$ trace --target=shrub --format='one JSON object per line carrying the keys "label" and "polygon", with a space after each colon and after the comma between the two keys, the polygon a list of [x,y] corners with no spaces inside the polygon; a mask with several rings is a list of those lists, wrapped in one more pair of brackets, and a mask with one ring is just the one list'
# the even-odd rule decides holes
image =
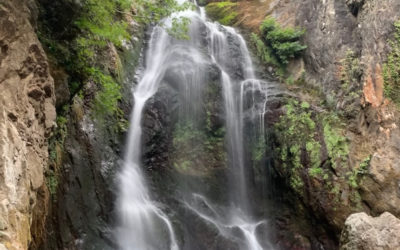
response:
{"label": "shrub", "polygon": [[273,53],[278,59],[280,63],[284,65],[288,64],[289,60],[294,58],[300,55],[303,50],[306,50],[307,46],[301,44],[299,40],[304,35],[305,31],[304,29],[292,28],[282,28],[272,17],[267,17],[262,23],[260,27],[261,35],[262,39],[266,45],[270,47]]}
{"label": "shrub", "polygon": [[270,64],[277,67],[280,67],[280,65],[277,59],[273,53],[272,49],[264,43],[258,35],[254,33],[252,33],[251,36],[251,41],[253,45],[254,45],[256,49],[257,55],[264,63]]}

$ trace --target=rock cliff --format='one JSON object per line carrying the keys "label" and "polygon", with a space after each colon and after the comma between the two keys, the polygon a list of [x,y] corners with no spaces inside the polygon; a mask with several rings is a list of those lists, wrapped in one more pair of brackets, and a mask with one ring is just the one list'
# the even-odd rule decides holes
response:
{"label": "rock cliff", "polygon": [[[236,6],[230,8],[230,13],[235,12],[235,19],[231,23],[245,31],[260,33],[259,26],[266,16],[273,17],[282,27],[299,27],[304,29],[305,33],[301,41],[307,48],[301,57],[289,63],[284,76],[280,76],[286,87],[291,93],[279,107],[272,107],[271,112],[279,116],[286,112],[277,123],[270,125],[272,135],[274,167],[281,179],[296,196],[287,201],[293,207],[305,207],[306,211],[298,208],[297,213],[301,214],[305,211],[320,221],[326,221],[328,230],[332,230],[334,238],[338,238],[347,217],[352,213],[363,211],[375,215],[388,211],[398,217],[399,213],[400,191],[398,187],[400,175],[398,154],[400,153],[398,107],[385,93],[385,66],[396,30],[394,23],[400,19],[400,3],[394,0],[378,1],[374,0],[358,1],[348,0],[270,1],[238,1]],[[291,127],[296,132],[290,133]]]}
{"label": "rock cliff", "polygon": [[53,79],[50,74],[46,56],[38,39],[35,32],[37,9],[34,1],[24,0],[10,1],[6,0],[0,3],[0,121],[0,249],[27,249],[31,241],[31,226],[40,230],[43,226],[43,216],[35,216],[47,210],[46,198],[48,195],[44,175],[48,162],[48,145],[47,140],[51,133],[56,119],[54,86]]}
{"label": "rock cliff", "polygon": [[[265,123],[269,128],[268,164],[275,169],[269,178],[282,190],[288,191],[288,195],[274,194],[286,204],[284,211],[277,219],[278,229],[291,226],[284,217],[296,216],[304,230],[296,228],[292,246],[283,239],[281,245],[291,249],[301,245],[301,249],[323,246],[327,249],[334,249],[339,242],[340,231],[344,228],[341,239],[342,249],[356,249],[373,246],[390,249],[399,244],[391,239],[379,246],[380,229],[395,234],[398,227],[395,216],[400,217],[400,116],[399,109],[385,94],[385,67],[395,30],[394,23],[400,19],[400,2],[396,0],[292,0],[251,0],[229,4],[229,12],[236,11],[226,21],[241,28],[243,32],[259,32],[260,23],[267,16],[273,17],[284,27],[303,27],[305,31],[302,41],[307,47],[302,56],[288,64],[286,74],[282,79],[290,93],[271,101]],[[93,116],[93,102],[100,87],[94,77],[85,80],[82,88],[77,90],[72,84],[82,76],[60,64],[48,59],[38,39],[38,2],[45,11],[43,18],[51,32],[57,33],[60,43],[72,43],[77,27],[66,32],[59,27],[68,27],[79,14],[80,1],[16,0],[2,0],[0,6],[0,249],[74,249],[85,248],[94,241],[100,249],[115,248],[109,228],[112,224],[113,180],[123,143],[121,132],[115,133]],[[171,182],[163,171],[175,161],[178,167],[188,160],[173,146],[172,135],[175,131],[171,126],[176,106],[166,108],[164,99],[173,97],[173,87],[161,90],[149,104],[145,113],[144,163],[159,186],[169,193]],[[136,34],[125,46],[133,53],[122,58],[123,50],[108,42],[106,48],[96,50],[95,65],[108,75],[118,79],[121,64],[134,69],[140,52],[143,31],[131,18],[128,23]],[[214,131],[221,127],[219,91],[210,80],[206,114]],[[56,156],[49,156],[49,140],[56,125],[56,105],[60,118],[63,111],[63,139],[50,150]],[[119,103],[126,116],[131,108],[129,85],[121,87],[124,93]],[[205,165],[217,168],[223,165],[224,156],[217,149]],[[221,146],[221,134],[214,138],[216,148]],[[45,175],[49,165],[57,177]],[[350,214],[363,211],[379,218],[372,219],[365,214]],[[287,134],[291,127],[297,129],[297,135]],[[193,183],[204,180],[200,174]],[[58,60],[66,54],[53,55]],[[210,78],[215,77],[210,67]],[[135,81],[130,74],[128,81]],[[188,174],[180,168],[180,174]]]}

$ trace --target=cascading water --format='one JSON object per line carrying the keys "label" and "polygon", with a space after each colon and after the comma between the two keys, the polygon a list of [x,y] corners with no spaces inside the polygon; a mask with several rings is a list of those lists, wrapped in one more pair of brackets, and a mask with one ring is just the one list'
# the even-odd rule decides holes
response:
{"label": "cascading water", "polygon": [[120,195],[117,204],[118,213],[120,221],[120,226],[117,237],[121,249],[141,249],[145,250],[165,249],[165,242],[159,242],[152,236],[160,234],[159,227],[165,226],[169,234],[170,249],[175,250],[179,249],[177,244],[172,226],[168,218],[150,199],[147,187],[142,173],[140,168],[141,162],[140,152],[141,144],[141,118],[146,101],[156,93],[160,79],[163,75],[162,66],[165,62],[165,50],[169,45],[170,40],[167,33],[163,29],[156,27],[153,32],[150,40],[150,44],[147,56],[148,60],[148,66],[142,78],[134,92],[134,108],[131,118],[131,123],[126,152],[124,159],[124,165],[119,177],[120,183]]}
{"label": "cascading water", "polygon": [[[207,21],[204,9],[199,7],[200,14],[195,11],[187,11],[178,14],[191,18],[189,34],[191,38],[189,41],[180,41],[173,38],[160,26],[155,27],[152,32],[146,57],[146,66],[143,76],[133,93],[134,99],[134,107],[131,117],[131,123],[123,167],[119,175],[119,196],[117,202],[117,209],[119,220],[117,235],[118,244],[121,249],[149,250],[168,249],[175,250],[179,249],[173,226],[168,217],[156,203],[151,200],[148,188],[141,169],[141,157],[142,115],[147,101],[154,96],[161,85],[166,82],[172,82],[185,98],[188,105],[184,106],[180,113],[196,124],[200,116],[199,110],[203,83],[207,67],[212,65],[220,71],[220,82],[222,86],[226,121],[226,149],[228,157],[230,192],[228,205],[215,205],[203,195],[193,191],[192,195],[182,203],[195,216],[216,228],[222,236],[238,243],[241,249],[258,250],[274,248],[264,239],[262,243],[257,236],[257,227],[266,223],[265,219],[258,221],[253,218],[248,189],[246,162],[243,134],[246,105],[249,105],[248,94],[252,95],[252,115],[257,116],[262,130],[265,110],[266,91],[265,82],[256,80],[250,56],[243,38],[232,28]],[[254,95],[261,92],[263,100],[262,108],[254,108],[256,103]],[[237,48],[235,58],[228,57],[233,45]],[[206,30],[206,39],[200,32]],[[167,19],[166,24],[171,21]]]}

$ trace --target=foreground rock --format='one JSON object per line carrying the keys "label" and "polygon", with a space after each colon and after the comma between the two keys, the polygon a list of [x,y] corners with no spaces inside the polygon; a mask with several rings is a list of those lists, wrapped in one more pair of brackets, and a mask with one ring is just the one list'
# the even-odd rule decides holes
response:
{"label": "foreground rock", "polygon": [[54,106],[55,102],[53,79],[50,75],[46,56],[38,40],[34,30],[37,9],[33,1],[23,0],[5,0],[0,3],[0,137],[0,249],[27,249],[31,239],[31,231],[36,231],[43,227],[43,222],[38,214],[45,213],[47,206],[47,191],[44,179],[44,174],[48,159],[48,149],[47,138],[51,133],[56,115]]}
{"label": "foreground rock", "polygon": [[400,249],[400,220],[388,212],[386,212],[377,217],[373,218],[365,213],[358,213],[350,215],[346,220],[344,229],[341,236],[341,248],[339,249],[346,250],[360,249],[369,250],[385,250]]}

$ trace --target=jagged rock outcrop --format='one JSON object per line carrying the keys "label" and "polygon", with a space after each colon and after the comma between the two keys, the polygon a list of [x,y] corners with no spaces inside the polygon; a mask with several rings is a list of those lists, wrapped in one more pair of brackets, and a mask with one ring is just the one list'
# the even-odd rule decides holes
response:
{"label": "jagged rock outcrop", "polygon": [[54,83],[50,74],[46,56],[38,40],[34,30],[37,13],[37,9],[34,1],[26,0],[5,0],[0,3],[0,136],[0,249],[27,249],[31,239],[31,225],[35,225],[39,231],[43,226],[43,218],[34,218],[33,213],[38,208],[45,212],[48,195],[43,173],[47,169],[48,155],[48,148],[47,139],[51,134],[56,115],[55,108]]}
{"label": "jagged rock outcrop", "polygon": [[[400,125],[398,108],[384,96],[384,64],[391,47],[388,40],[392,39],[395,29],[394,24],[400,17],[400,2],[393,0],[380,1],[376,0],[346,0],[270,1],[239,1],[237,11],[237,25],[247,31],[256,31],[265,16],[272,16],[284,27],[300,26],[306,30],[301,42],[308,46],[302,57],[288,65],[288,74],[295,78],[304,77],[294,86],[286,86],[293,93],[288,99],[300,100],[299,108],[288,118],[281,117],[281,122],[292,121],[296,124],[296,117],[303,115],[310,118],[311,130],[299,131],[299,120],[295,126],[296,133],[304,133],[298,137],[311,135],[311,141],[316,140],[319,145],[314,156],[307,152],[313,150],[312,145],[300,140],[299,145],[292,143],[288,148],[289,158],[297,149],[290,146],[299,146],[298,158],[291,158],[292,162],[287,162],[287,155],[274,155],[275,159],[282,157],[286,159],[275,161],[275,168],[278,174],[302,201],[293,202],[293,206],[305,206],[312,217],[316,217],[320,221],[326,221],[333,235],[339,235],[346,219],[351,213],[363,211],[375,215],[388,211],[396,216],[400,215],[400,192],[398,187],[400,175],[399,148]],[[348,154],[341,164],[336,165],[337,160],[328,144],[341,138],[348,146]],[[325,126],[323,117],[336,116],[340,117],[335,124],[338,128],[331,138],[325,133],[331,128]],[[281,131],[277,131],[276,126],[270,125],[276,134],[284,133],[289,124],[281,124]],[[279,134],[274,148],[279,148],[289,142],[279,140]],[[316,172],[311,172],[312,161],[320,161],[318,166],[313,165]],[[302,100],[312,105],[308,111],[307,106],[300,107]],[[283,163],[291,163],[290,167],[285,168]]]}
{"label": "jagged rock outcrop", "polygon": [[347,219],[341,237],[341,245],[340,249],[345,250],[357,250],[361,249],[366,250],[391,250],[400,248],[400,220],[388,212],[386,212],[377,217],[374,218],[364,213],[351,214]]}
{"label": "jagged rock outcrop", "polygon": [[[357,209],[375,213],[389,211],[396,215],[400,214],[399,208],[400,200],[398,187],[399,169],[400,164],[398,158],[393,156],[400,154],[399,141],[399,122],[396,108],[385,99],[383,92],[383,64],[390,49],[388,41],[394,33],[394,22],[400,18],[400,3],[394,0],[380,1],[309,1],[305,2],[295,1],[276,5],[272,11],[272,15],[287,25],[299,25],[307,30],[303,41],[308,47],[303,56],[305,80],[308,84],[316,86],[322,90],[328,103],[330,102],[336,112],[341,112],[344,116],[347,127],[345,135],[349,139],[350,151],[347,163],[349,171],[357,171],[363,160],[370,155],[368,173],[362,177],[359,183],[349,190],[342,188],[341,204],[348,204],[348,198],[359,189],[363,205],[358,205]],[[323,207],[324,196],[319,191],[314,193],[315,198],[313,207]],[[329,220],[339,227],[344,223],[344,217],[339,213]],[[290,24],[283,19],[289,10],[295,10],[295,17]],[[358,71],[353,79],[344,79],[343,75],[346,70]],[[351,57],[355,65],[350,66],[343,63]],[[336,169],[335,173],[340,180],[340,170]]]}

